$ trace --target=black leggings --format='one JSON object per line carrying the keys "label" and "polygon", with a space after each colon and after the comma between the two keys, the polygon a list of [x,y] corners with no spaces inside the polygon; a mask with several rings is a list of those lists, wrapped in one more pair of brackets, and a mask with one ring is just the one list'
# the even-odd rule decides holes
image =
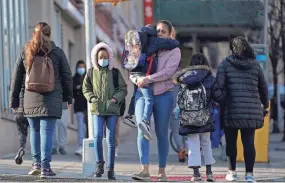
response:
{"label": "black leggings", "polygon": [[[244,156],[246,171],[247,172],[253,173],[253,169],[255,161],[256,152],[255,151],[254,141],[255,129],[241,129],[241,137],[244,149]],[[235,171],[236,169],[237,148],[237,142],[238,130],[240,129],[230,128],[225,128],[226,146],[226,152],[229,159],[229,170]]]}

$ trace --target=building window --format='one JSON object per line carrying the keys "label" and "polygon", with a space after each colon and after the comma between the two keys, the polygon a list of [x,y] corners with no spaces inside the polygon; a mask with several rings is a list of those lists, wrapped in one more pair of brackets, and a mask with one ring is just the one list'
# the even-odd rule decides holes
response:
{"label": "building window", "polygon": [[4,118],[13,119],[13,115],[9,106],[9,92],[11,76],[15,65],[16,59],[20,52],[20,51],[27,39],[27,31],[28,27],[27,22],[27,9],[26,11],[27,5],[26,6],[27,0],[13,0],[15,1],[7,0],[1,0],[0,19],[1,23],[0,28],[0,71],[1,77],[0,85],[1,83],[0,89],[1,117]]}
{"label": "building window", "polygon": [[57,46],[62,48],[62,32],[61,17],[61,13],[59,8],[57,7],[55,7],[55,24],[54,24],[56,29],[55,36],[55,42]]}

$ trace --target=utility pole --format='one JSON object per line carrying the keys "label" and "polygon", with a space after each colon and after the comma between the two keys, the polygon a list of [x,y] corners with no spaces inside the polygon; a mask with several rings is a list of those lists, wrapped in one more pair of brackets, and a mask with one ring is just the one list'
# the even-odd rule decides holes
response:
{"label": "utility pole", "polygon": [[[85,5],[84,9],[85,13],[85,28],[86,48],[86,59],[87,71],[92,67],[91,58],[91,51],[94,46],[96,43],[95,21],[95,13],[94,0],[84,0],[84,5]],[[89,139],[94,139],[94,134],[92,115],[91,116],[90,105],[88,101],[88,125]]]}
{"label": "utility pole", "polygon": [[[82,165],[82,172],[83,176],[92,176],[95,171],[96,167],[96,162],[94,154],[94,132],[92,116],[90,108],[90,104],[88,101],[88,111],[87,109],[88,117],[88,132],[89,138],[83,140]],[[94,46],[96,42],[95,24],[95,9],[94,5],[93,0],[84,0],[85,23],[86,53],[86,58],[87,72],[91,67],[92,69],[91,56],[91,51]]]}

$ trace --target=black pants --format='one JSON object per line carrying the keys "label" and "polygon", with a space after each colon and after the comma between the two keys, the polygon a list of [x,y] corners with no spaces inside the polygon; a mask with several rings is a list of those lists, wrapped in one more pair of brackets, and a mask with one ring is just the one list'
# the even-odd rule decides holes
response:
{"label": "black pants", "polygon": [[16,120],[18,132],[19,134],[20,148],[25,148],[27,140],[28,130],[29,124],[27,118],[24,117],[23,114],[16,114]]}
{"label": "black pants", "polygon": [[[246,172],[250,172],[253,173],[253,169],[255,161],[256,152],[255,151],[254,141],[255,129],[241,129],[241,137],[243,145],[244,153],[244,158],[245,162]],[[237,144],[238,130],[240,129],[230,128],[225,128],[226,146],[226,152],[229,159],[229,170],[235,171],[236,169],[237,148]]]}
{"label": "black pants", "polygon": [[84,111],[84,120],[86,128],[86,138],[89,138],[89,134],[88,123],[88,115],[87,111]]}

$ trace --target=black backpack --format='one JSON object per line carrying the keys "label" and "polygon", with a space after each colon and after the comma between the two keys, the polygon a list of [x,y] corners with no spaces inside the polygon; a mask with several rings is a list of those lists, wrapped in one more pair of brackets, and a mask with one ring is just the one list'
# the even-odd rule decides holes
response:
{"label": "black backpack", "polygon": [[[117,90],[119,86],[118,82],[119,78],[119,70],[117,68],[113,68],[112,70],[113,74],[113,80],[115,89]],[[124,115],[126,107],[126,102],[125,97],[123,101],[119,103],[120,107],[120,117]]]}

